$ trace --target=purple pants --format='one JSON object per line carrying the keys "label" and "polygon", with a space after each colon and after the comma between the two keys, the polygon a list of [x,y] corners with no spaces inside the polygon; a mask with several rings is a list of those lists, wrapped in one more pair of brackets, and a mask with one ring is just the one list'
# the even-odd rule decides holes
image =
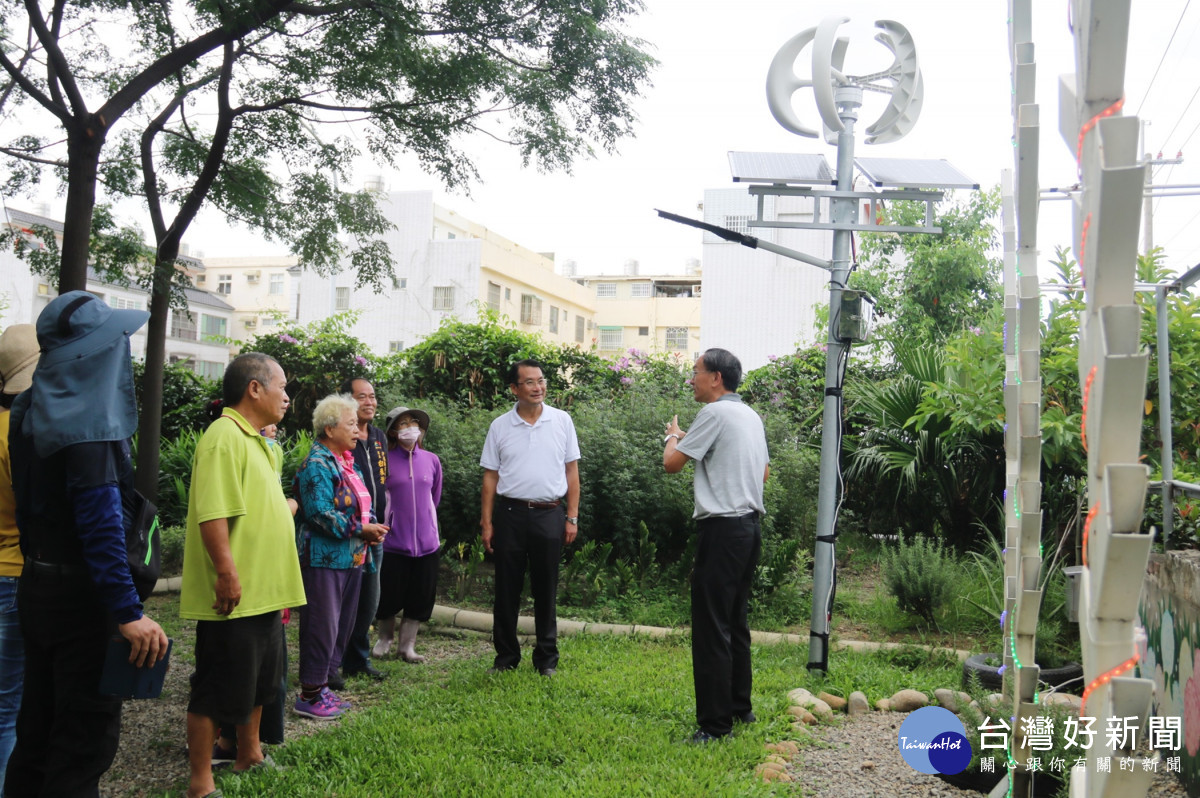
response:
{"label": "purple pants", "polygon": [[324,685],[338,672],[346,645],[354,626],[362,577],[362,566],[349,569],[313,568],[302,564],[301,571],[308,604],[300,610],[299,633],[299,680],[302,685]]}

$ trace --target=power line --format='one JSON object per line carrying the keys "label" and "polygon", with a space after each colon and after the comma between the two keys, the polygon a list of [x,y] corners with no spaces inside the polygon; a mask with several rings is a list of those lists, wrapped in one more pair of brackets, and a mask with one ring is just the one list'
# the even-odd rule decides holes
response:
{"label": "power line", "polygon": [[[1165,149],[1166,144],[1182,122],[1188,111],[1192,105],[1200,91],[1200,86],[1198,86],[1188,103],[1185,107],[1168,135],[1163,141],[1162,145]],[[1176,149],[1183,150],[1182,146]]]}
{"label": "power line", "polygon": [[1187,0],[1177,22],[1158,64],[1135,115],[1140,116],[1142,108],[1150,94],[1160,70],[1174,40],[1174,39],[1180,28],[1182,20],[1185,15],[1190,4],[1191,0]]}
{"label": "power line", "polygon": [[1181,152],[1183,151],[1187,144],[1200,128],[1200,122],[1198,122],[1191,132],[1182,144],[1180,145],[1179,150]]}

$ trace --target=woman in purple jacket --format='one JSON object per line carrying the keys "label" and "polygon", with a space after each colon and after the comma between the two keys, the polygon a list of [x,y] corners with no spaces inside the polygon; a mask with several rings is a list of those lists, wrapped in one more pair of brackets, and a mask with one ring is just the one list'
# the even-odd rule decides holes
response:
{"label": "woman in purple jacket", "polygon": [[409,663],[422,663],[425,658],[415,652],[414,645],[420,624],[430,618],[435,600],[440,544],[436,506],[441,502],[442,470],[439,458],[419,446],[429,426],[429,415],[423,411],[402,406],[391,409],[386,418],[386,433],[388,441],[388,521],[391,531],[384,541],[384,554],[380,574],[380,600],[375,617],[379,638],[371,653],[381,658],[390,652],[395,634],[396,616],[403,611],[399,634],[399,656]]}

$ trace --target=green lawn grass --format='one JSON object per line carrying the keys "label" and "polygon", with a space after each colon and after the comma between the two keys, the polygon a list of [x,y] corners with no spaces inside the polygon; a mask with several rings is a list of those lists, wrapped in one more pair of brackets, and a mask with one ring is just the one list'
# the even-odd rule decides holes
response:
{"label": "green lawn grass", "polygon": [[736,796],[784,794],[795,787],[763,785],[752,775],[766,742],[796,737],[786,713],[786,692],[800,686],[843,693],[862,689],[872,701],[907,686],[927,691],[958,683],[957,661],[918,649],[884,654],[833,653],[829,677],[816,678],[806,669],[807,649],[796,645],[757,646],[754,650],[756,724],[738,727],[729,739],[702,747],[683,743],[695,728],[690,655],[688,641],[587,635],[560,640],[562,659],[558,675],[550,680],[535,674],[527,662],[517,671],[489,676],[487,655],[459,660],[442,668],[408,668],[404,685],[391,680],[371,690],[371,705],[354,711],[344,722],[291,742],[271,754],[282,770],[222,776],[219,785],[227,796],[380,796],[384,795],[555,796],[681,795]]}

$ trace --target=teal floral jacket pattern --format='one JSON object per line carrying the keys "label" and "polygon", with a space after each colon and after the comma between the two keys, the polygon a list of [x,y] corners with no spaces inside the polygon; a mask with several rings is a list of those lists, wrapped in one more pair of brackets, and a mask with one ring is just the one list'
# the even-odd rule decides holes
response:
{"label": "teal floral jacket pattern", "polygon": [[[301,565],[315,568],[350,569],[366,564],[368,572],[374,572],[377,566],[367,555],[367,545],[361,536],[362,528],[361,513],[357,496],[344,474],[335,454],[320,442],[314,442],[310,451],[294,478],[293,493],[299,504],[296,520],[297,530],[297,547]],[[371,521],[375,520],[372,507]],[[356,465],[354,470],[362,476]]]}

